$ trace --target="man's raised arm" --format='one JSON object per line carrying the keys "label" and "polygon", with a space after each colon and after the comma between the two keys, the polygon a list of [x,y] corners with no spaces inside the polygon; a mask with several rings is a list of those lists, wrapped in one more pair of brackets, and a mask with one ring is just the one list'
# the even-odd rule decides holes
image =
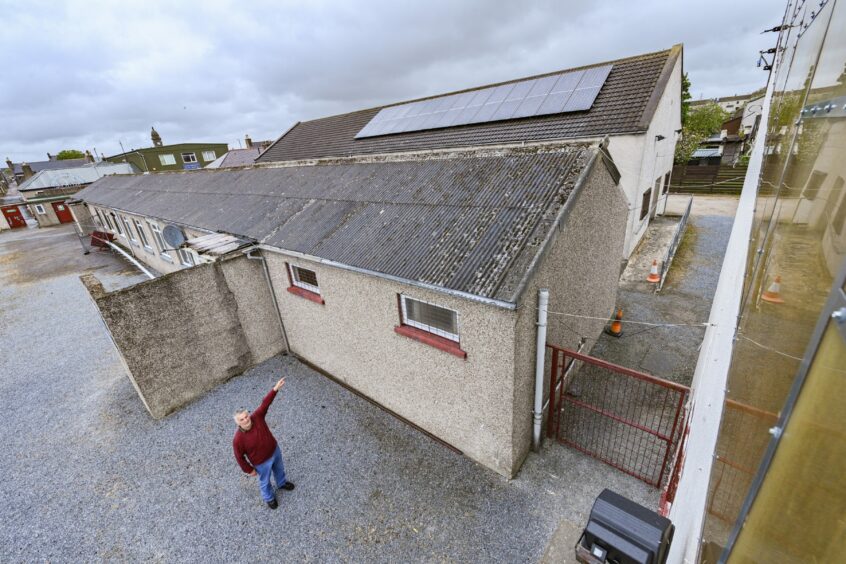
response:
{"label": "man's raised arm", "polygon": [[270,392],[266,395],[261,404],[254,412],[254,414],[263,417],[266,415],[267,410],[275,397],[277,392],[284,386],[285,378],[283,377],[275,384]]}

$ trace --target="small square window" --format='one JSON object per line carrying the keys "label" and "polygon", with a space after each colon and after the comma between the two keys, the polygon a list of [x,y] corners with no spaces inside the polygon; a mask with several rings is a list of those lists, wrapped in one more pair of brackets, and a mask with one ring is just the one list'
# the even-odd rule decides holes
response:
{"label": "small square window", "polygon": [[180,154],[184,163],[193,163],[197,162],[197,159],[195,153],[191,152],[188,152]]}
{"label": "small square window", "polygon": [[46,214],[46,212],[44,206],[41,204],[35,204],[35,209],[38,214],[42,215]]}
{"label": "small square window", "polygon": [[180,263],[184,266],[190,267],[195,265],[192,253],[186,249],[178,249],[178,254],[180,259]]}
{"label": "small square window", "polygon": [[413,299],[401,294],[401,307],[402,323],[459,343],[458,313],[453,310],[441,307],[427,302]]}
{"label": "small square window", "polygon": [[291,278],[293,285],[315,293],[320,294],[319,284],[318,283],[316,274],[314,271],[293,265],[289,265]]}
{"label": "small square window", "polygon": [[203,151],[202,153],[202,157],[204,161],[208,162],[213,161],[217,158],[216,153],[213,151]]}
{"label": "small square window", "polygon": [[171,165],[175,165],[176,161],[173,154],[160,154],[159,157],[160,163],[165,166]]}

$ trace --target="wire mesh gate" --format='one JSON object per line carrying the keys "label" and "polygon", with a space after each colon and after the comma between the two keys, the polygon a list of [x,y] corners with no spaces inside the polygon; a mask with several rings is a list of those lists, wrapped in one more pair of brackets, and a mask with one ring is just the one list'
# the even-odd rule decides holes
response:
{"label": "wire mesh gate", "polygon": [[689,394],[688,387],[579,353],[551,345],[546,346],[551,350],[550,401],[547,435],[598,459],[655,487],[660,487],[669,471],[682,435],[686,400]]}

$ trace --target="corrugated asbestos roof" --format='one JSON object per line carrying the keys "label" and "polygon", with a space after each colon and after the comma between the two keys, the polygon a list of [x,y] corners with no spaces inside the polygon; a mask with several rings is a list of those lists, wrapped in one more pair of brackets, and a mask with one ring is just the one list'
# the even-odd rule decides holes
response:
{"label": "corrugated asbestos roof", "polygon": [[[89,162],[84,158],[77,159],[54,160],[27,162],[34,173],[44,170],[65,169],[67,168],[78,167],[85,166]],[[22,174],[23,170],[22,167],[23,163],[14,163],[14,174]]]}
{"label": "corrugated asbestos roof", "polygon": [[132,174],[138,172],[131,164],[102,162],[100,163],[89,163],[80,167],[43,170],[21,183],[18,188],[21,191],[37,190],[54,187],[73,186],[89,184],[106,175],[119,174]]}
{"label": "corrugated asbestos roof", "polygon": [[[512,143],[600,137],[610,134],[635,133],[646,129],[657,99],[653,95],[662,93],[668,77],[665,68],[681,55],[681,46],[669,50],[592,65],[596,66],[613,64],[613,68],[590,110],[586,111],[542,116],[358,139],[354,136],[385,106],[299,123],[287,132],[256,160],[260,163],[328,157],[400,152],[432,149],[507,144]],[[492,85],[485,85],[465,91],[478,90]]]}
{"label": "corrugated asbestos roof", "polygon": [[204,229],[249,237],[265,244],[405,279],[506,301],[514,301],[516,288],[541,246],[545,231],[569,196],[596,148],[581,144],[561,147],[549,152],[517,150],[480,156],[461,153],[435,159],[382,162],[347,162],[309,166],[268,167],[104,177],[77,194],[77,198],[94,205],[110,207]]}

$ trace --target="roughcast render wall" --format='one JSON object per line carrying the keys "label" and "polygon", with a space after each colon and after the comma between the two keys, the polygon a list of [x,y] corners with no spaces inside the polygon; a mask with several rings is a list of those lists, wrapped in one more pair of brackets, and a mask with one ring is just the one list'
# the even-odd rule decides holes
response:
{"label": "roughcast render wall", "polygon": [[284,348],[284,341],[271,297],[263,276],[261,264],[242,256],[222,263],[213,263],[179,271],[108,294],[92,274],[81,277],[95,302],[128,369],[130,377],[143,402],[154,418],[164,417],[231,378],[278,353]]}

